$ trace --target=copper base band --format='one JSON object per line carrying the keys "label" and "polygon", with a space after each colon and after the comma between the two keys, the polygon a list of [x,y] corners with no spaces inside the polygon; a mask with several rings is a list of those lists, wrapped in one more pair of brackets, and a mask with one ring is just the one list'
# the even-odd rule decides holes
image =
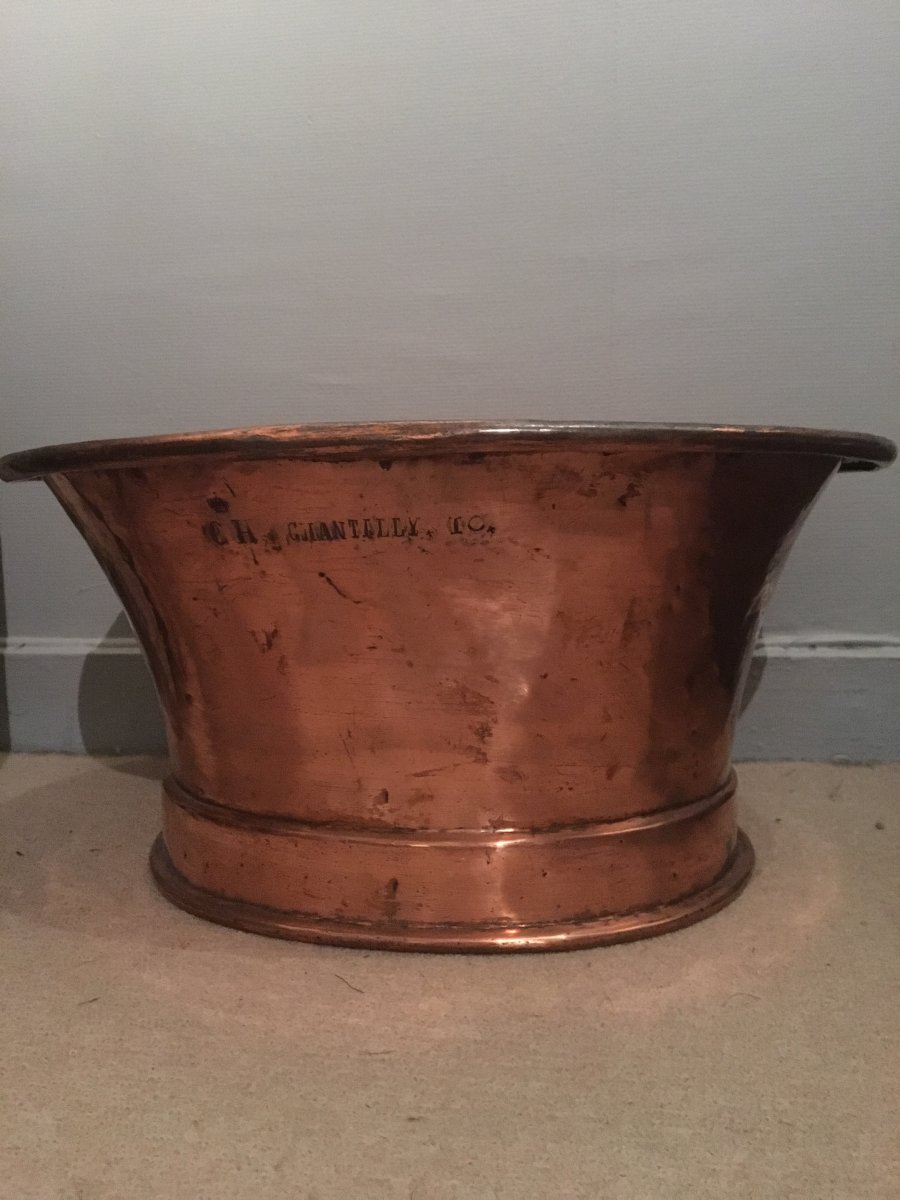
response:
{"label": "copper base band", "polygon": [[155,840],[150,857],[151,870],[161,893],[179,908],[206,920],[256,934],[346,947],[401,951],[486,953],[576,950],[636,940],[674,931],[715,914],[738,896],[748,881],[754,866],[754,852],[748,837],[739,829],[733,853],[721,875],[708,886],[677,901],[645,911],[575,921],[512,927],[464,925],[397,925],[330,920],[299,913],[289,913],[213,894],[193,885],[176,870],[161,835]]}
{"label": "copper base band", "polygon": [[700,919],[725,905],[747,881],[754,860],[749,842],[737,831],[734,801],[734,774],[708,796],[624,819],[537,829],[415,829],[337,826],[231,809],[195,795],[171,778],[164,782],[163,831],[151,854],[152,870],[163,893],[181,907],[210,920],[262,934],[345,945],[417,950],[484,951],[575,948],[650,936]]}

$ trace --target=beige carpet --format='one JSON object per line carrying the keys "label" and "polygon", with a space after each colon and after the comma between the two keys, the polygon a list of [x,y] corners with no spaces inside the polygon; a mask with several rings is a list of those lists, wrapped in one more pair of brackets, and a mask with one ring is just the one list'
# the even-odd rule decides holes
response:
{"label": "beige carpet", "polygon": [[896,1200],[900,1193],[900,937],[900,767],[746,766],[740,769],[743,823],[758,849],[757,874],[737,904],[705,923],[660,939],[603,950],[501,959],[382,954],[280,943],[207,925],[172,908],[155,894],[144,864],[156,823],[156,762],[11,756],[0,767],[0,1197],[4,1200],[579,1200],[734,1200]]}

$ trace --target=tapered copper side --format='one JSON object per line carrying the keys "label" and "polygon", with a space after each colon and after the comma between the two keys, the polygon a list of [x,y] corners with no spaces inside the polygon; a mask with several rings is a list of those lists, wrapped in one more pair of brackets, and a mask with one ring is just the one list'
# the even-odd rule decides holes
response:
{"label": "tapered copper side", "polygon": [[190,912],[240,928],[299,939],[400,949],[517,950],[570,948],[656,934],[711,914],[735,896],[750,874],[753,852],[736,825],[730,752],[737,706],[762,607],[797,528],[825,482],[841,466],[861,469],[890,461],[894,448],[881,438],[800,430],[519,423],[514,426],[441,425],[281,428],[85,444],[26,452],[0,463],[4,478],[44,477],[81,531],[122,598],[151,666],[163,709],[172,761],[152,867],[163,893]]}

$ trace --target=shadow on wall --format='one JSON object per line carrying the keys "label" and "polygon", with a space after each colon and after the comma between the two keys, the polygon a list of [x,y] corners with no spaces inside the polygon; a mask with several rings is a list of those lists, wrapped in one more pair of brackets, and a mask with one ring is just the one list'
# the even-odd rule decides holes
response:
{"label": "shadow on wall", "polygon": [[742,716],[751,703],[762,682],[767,664],[767,659],[761,643],[757,642],[745,682],[740,702],[739,714]]}
{"label": "shadow on wall", "polygon": [[0,752],[6,752],[10,750],[11,744],[11,733],[6,674],[6,660],[5,651],[8,634],[5,599],[3,566],[2,543],[0,543]]}
{"label": "shadow on wall", "polygon": [[78,722],[84,749],[89,755],[121,755],[166,754],[165,734],[158,701],[150,673],[144,658],[135,648],[135,635],[123,611],[113,623],[100,643],[85,657],[80,678],[78,700]]}

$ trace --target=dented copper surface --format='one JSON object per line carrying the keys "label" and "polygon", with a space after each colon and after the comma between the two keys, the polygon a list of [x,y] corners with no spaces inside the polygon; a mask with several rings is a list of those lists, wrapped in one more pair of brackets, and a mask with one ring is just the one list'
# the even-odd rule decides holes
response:
{"label": "dented copper surface", "polygon": [[752,870],[752,850],[736,824],[730,751],[737,708],[762,606],[801,520],[832,473],[890,462],[892,444],[871,436],[798,430],[517,423],[503,428],[456,424],[277,428],[53,447],[4,459],[5,478],[44,477],[86,539],[119,593],[147,655],[163,707],[172,764],[151,866],[165,895],[197,915],[256,932],[351,945],[432,950],[552,949],[591,945],[664,932],[711,914],[735,896]]}

